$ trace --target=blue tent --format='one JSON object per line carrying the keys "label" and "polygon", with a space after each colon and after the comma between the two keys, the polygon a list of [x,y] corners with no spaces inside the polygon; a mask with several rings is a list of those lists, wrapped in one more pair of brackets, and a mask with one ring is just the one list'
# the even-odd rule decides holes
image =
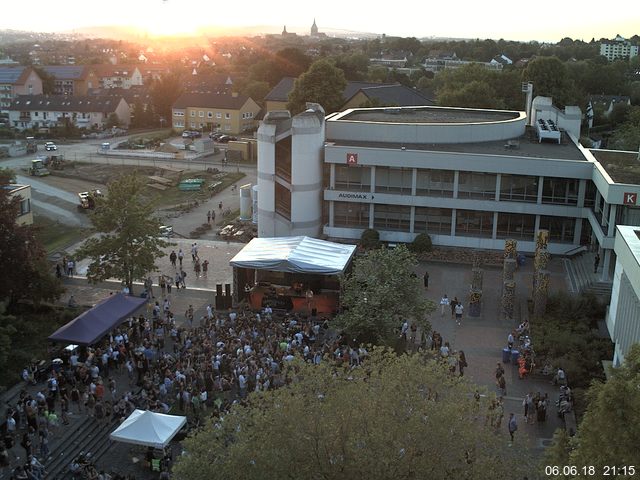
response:
{"label": "blue tent", "polygon": [[100,302],[65,325],[49,336],[49,340],[57,342],[67,342],[80,345],[92,345],[100,339],[146,303],[146,299],[118,293],[110,296]]}

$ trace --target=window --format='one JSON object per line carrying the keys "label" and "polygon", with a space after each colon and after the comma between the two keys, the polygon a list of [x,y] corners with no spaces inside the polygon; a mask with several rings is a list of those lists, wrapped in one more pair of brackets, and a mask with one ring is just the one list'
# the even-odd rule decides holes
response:
{"label": "window", "polygon": [[196,128],[196,124],[195,122],[191,122],[190,125],[190,126],[192,129]]}
{"label": "window", "polygon": [[174,114],[173,115],[177,117],[184,117],[184,115],[185,115],[183,111],[174,111]]}
{"label": "window", "polygon": [[493,223],[493,212],[465,210],[458,209],[456,212],[456,225],[455,236],[470,236],[490,238],[492,237]]}
{"label": "window", "polygon": [[545,177],[543,183],[542,203],[572,205],[577,205],[579,180],[575,179]]}
{"label": "window", "polygon": [[197,112],[194,111],[190,111],[190,115],[191,117],[195,117],[195,113]]}
{"label": "window", "polygon": [[469,172],[459,171],[458,192],[458,198],[470,198],[491,200],[495,200],[496,184],[496,174],[492,174],[479,172]]}
{"label": "window", "polygon": [[292,219],[291,218],[291,192],[284,186],[276,182],[275,185],[275,212],[288,220]]}
{"label": "window", "polygon": [[370,191],[371,168],[369,167],[358,166],[336,165],[335,168],[335,189],[340,190],[363,191]]}
{"label": "window", "polygon": [[411,206],[375,204],[374,209],[374,228],[381,230],[388,230],[409,232],[410,224]]}
{"label": "window", "polygon": [[204,117],[204,111],[199,111],[199,117],[202,118]]}
{"label": "window", "polygon": [[427,196],[452,197],[453,195],[454,171],[446,170],[418,169],[417,171],[416,190],[416,195]]}
{"label": "window", "polygon": [[573,243],[575,224],[575,218],[567,217],[544,216],[540,216],[540,221],[539,228],[549,230],[549,237],[550,241],[562,243]]}
{"label": "window", "polygon": [[501,213],[498,214],[497,233],[497,238],[512,238],[533,241],[535,228],[535,215],[531,215],[507,213]]}
{"label": "window", "polygon": [[291,181],[291,137],[289,136],[277,142],[275,148],[275,172],[277,176],[289,182]]}
{"label": "window", "polygon": [[216,112],[216,117],[217,119],[221,119],[222,118],[222,114],[220,112]]}
{"label": "window", "polygon": [[213,118],[213,113],[211,112],[207,112],[207,117],[209,118]]}
{"label": "window", "polygon": [[422,233],[448,235],[451,235],[451,226],[452,210],[447,208],[434,208],[416,207],[415,211],[414,230],[415,233]]}
{"label": "window", "polygon": [[537,201],[538,187],[538,177],[534,176],[513,175],[503,174],[501,178],[500,195],[500,201],[516,201],[536,203]]}
{"label": "window", "polygon": [[20,201],[20,215],[25,215],[31,212],[30,201],[30,199],[24,199]]}
{"label": "window", "polygon": [[375,180],[376,184],[375,191],[381,193],[396,193],[410,195],[412,188],[412,181],[413,169],[407,168],[381,167],[376,168]]}
{"label": "window", "polygon": [[231,119],[231,114],[229,113],[225,113],[225,119]]}
{"label": "window", "polygon": [[339,227],[346,227],[353,228],[355,227],[368,228],[369,224],[369,218],[370,204],[366,203],[346,202],[334,202],[334,226]]}

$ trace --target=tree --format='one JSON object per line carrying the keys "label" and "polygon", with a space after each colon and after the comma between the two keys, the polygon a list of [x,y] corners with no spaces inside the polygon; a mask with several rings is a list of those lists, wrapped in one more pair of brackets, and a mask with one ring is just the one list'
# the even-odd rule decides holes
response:
{"label": "tree", "polygon": [[[625,362],[620,368],[612,369],[610,377],[605,383],[597,382],[592,385],[587,394],[588,404],[586,412],[579,425],[577,435],[569,441],[557,435],[553,446],[545,459],[559,460],[563,463],[552,463],[556,465],[593,465],[597,472],[603,472],[604,466],[617,465],[635,465],[638,469],[638,447],[640,440],[640,399],[640,344],[634,344],[625,357]],[[575,478],[568,476],[556,477],[559,478]]]}
{"label": "tree", "polygon": [[578,103],[578,99],[575,90],[575,86],[564,63],[556,57],[537,57],[528,63],[522,74],[522,81],[529,81],[533,83],[535,95],[545,96],[553,98],[555,104],[561,106],[574,105]]}
{"label": "tree", "polygon": [[105,124],[106,128],[118,127],[120,124],[120,120],[118,116],[114,111],[113,113],[109,114],[109,115]]}
{"label": "tree", "polygon": [[361,235],[361,239],[360,243],[362,247],[366,249],[379,248],[381,244],[380,243],[380,236],[378,231],[374,229],[365,229]]}
{"label": "tree", "polygon": [[241,89],[242,93],[247,96],[251,98],[258,103],[262,103],[264,99],[270,90],[270,86],[267,82],[259,81],[250,81],[244,85]]}
{"label": "tree", "polygon": [[616,130],[614,134],[609,141],[608,148],[615,149],[633,151],[637,151],[640,147],[640,107],[634,105],[629,111],[627,117],[627,121],[620,125]]}
{"label": "tree", "polygon": [[409,246],[411,251],[417,254],[422,253],[429,252],[433,249],[431,237],[426,233],[419,233],[413,241]]}
{"label": "tree", "polygon": [[42,81],[43,94],[48,95],[54,94],[55,86],[55,77],[47,72],[41,67],[33,66],[33,68],[41,79]]}
{"label": "tree", "polygon": [[341,55],[336,59],[336,67],[342,69],[347,80],[355,81],[364,80],[368,73],[369,59],[365,54],[356,53],[355,54]]}
{"label": "tree", "polygon": [[526,449],[507,449],[505,436],[500,439],[479,417],[473,394],[474,387],[463,378],[450,376],[441,362],[425,359],[417,354],[397,356],[385,349],[375,348],[360,368],[350,369],[325,361],[318,365],[293,362],[286,372],[288,386],[266,392],[251,394],[246,405],[237,404],[219,420],[213,420],[184,442],[186,454],[178,459],[172,472],[177,480],[293,478],[300,480],[362,478],[374,480],[431,478],[467,480],[485,478],[504,480],[523,477],[532,463]]}
{"label": "tree", "polygon": [[397,338],[396,331],[404,320],[414,321],[426,331],[431,330],[426,315],[436,309],[434,303],[424,299],[421,285],[413,270],[417,262],[416,258],[403,244],[393,249],[384,248],[368,251],[364,256],[356,258],[352,272],[344,277],[341,282],[343,291],[341,298],[341,303],[345,311],[336,318],[335,324],[351,337],[365,343],[394,345]]}
{"label": "tree", "polygon": [[315,62],[310,66],[309,70],[296,79],[293,89],[289,95],[289,100],[287,108],[294,114],[304,111],[306,107],[306,102],[312,102],[320,104],[328,114],[337,111],[344,102],[343,93],[347,83],[342,70],[336,67],[328,59],[322,59]]}
{"label": "tree", "polygon": [[162,78],[152,84],[151,89],[151,97],[155,114],[163,118],[168,119],[172,119],[172,106],[178,98],[183,92],[182,80],[179,73],[172,73],[162,77]]}
{"label": "tree", "polygon": [[46,259],[46,252],[36,236],[37,228],[31,225],[18,225],[16,221],[20,213],[22,200],[20,196],[11,194],[11,182],[14,176],[13,172],[5,169],[0,169],[0,262],[5,274],[0,276],[0,290],[2,297],[6,299],[7,312],[13,312],[19,301],[28,300],[36,304],[45,301],[50,301],[59,297],[62,292],[62,287],[52,274],[51,269]]}
{"label": "tree", "polygon": [[87,277],[92,284],[111,278],[121,279],[133,293],[133,281],[144,279],[148,273],[156,270],[155,260],[165,255],[162,249],[170,244],[158,237],[161,224],[159,220],[153,217],[154,206],[143,195],[144,181],[136,175],[121,176],[108,185],[108,193],[104,199],[97,199],[97,208],[91,216],[92,224],[101,236],[89,238],[77,253],[78,258],[91,258],[92,261],[88,268]]}

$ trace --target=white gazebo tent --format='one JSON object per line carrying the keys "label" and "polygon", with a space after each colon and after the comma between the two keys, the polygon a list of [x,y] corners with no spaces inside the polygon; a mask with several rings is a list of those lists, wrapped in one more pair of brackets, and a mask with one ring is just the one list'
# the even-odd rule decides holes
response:
{"label": "white gazebo tent", "polygon": [[187,417],[162,414],[143,410],[136,409],[115,431],[109,435],[111,440],[157,448],[164,448],[186,423]]}

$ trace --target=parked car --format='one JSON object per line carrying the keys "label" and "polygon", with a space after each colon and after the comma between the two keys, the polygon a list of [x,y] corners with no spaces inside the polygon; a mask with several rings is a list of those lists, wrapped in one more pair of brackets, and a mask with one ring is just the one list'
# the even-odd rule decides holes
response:
{"label": "parked car", "polygon": [[193,130],[184,130],[182,134],[182,138],[191,138],[191,139],[195,138],[199,138],[202,136],[201,132]]}
{"label": "parked car", "polygon": [[45,145],[45,150],[48,151],[55,151],[57,150],[57,146],[52,142],[46,142]]}
{"label": "parked car", "polygon": [[216,133],[211,133],[209,134],[209,138],[215,141],[218,141],[220,137],[222,137],[224,134],[218,132]]}
{"label": "parked car", "polygon": [[238,140],[238,138],[234,136],[226,135],[222,135],[218,140],[219,143],[227,143],[230,141],[234,141]]}

